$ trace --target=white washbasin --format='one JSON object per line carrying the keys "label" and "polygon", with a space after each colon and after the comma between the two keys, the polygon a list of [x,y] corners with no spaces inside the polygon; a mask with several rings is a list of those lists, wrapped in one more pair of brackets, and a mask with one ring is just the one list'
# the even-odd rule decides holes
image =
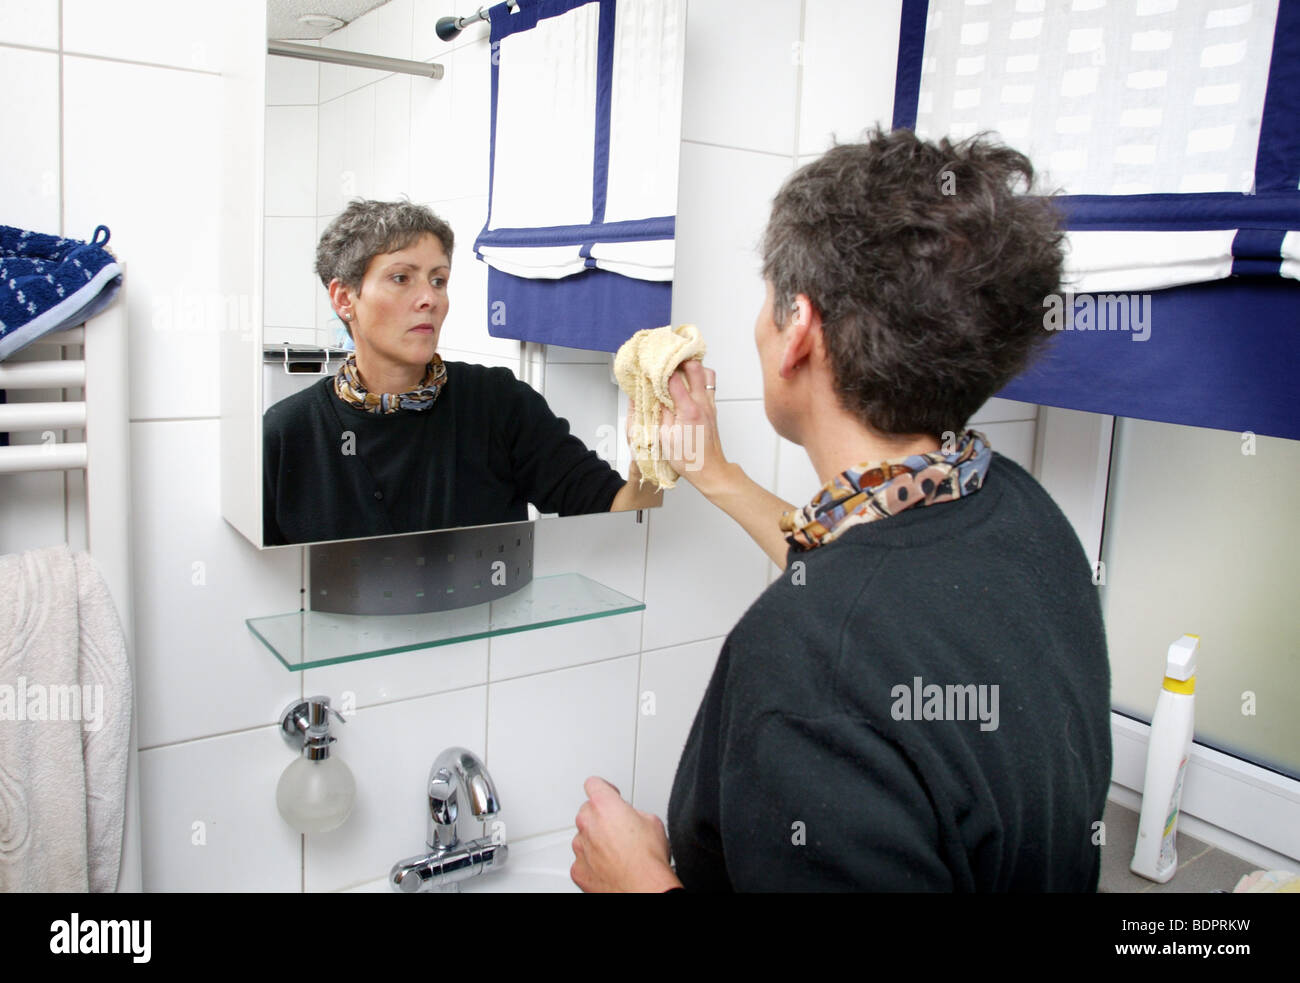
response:
{"label": "white washbasin", "polygon": [[[569,871],[574,859],[571,845],[577,828],[571,828],[563,831],[531,837],[510,843],[507,861],[502,867],[460,882],[456,886],[464,893],[577,893],[581,890],[572,881]],[[353,888],[349,892],[370,893],[394,893],[386,876]]]}
{"label": "white washbasin", "polygon": [[577,830],[572,828],[564,831],[529,838],[510,844],[507,862],[500,868],[460,882],[460,890],[465,893],[580,893],[580,889],[570,878],[570,868],[574,860],[572,842]]}

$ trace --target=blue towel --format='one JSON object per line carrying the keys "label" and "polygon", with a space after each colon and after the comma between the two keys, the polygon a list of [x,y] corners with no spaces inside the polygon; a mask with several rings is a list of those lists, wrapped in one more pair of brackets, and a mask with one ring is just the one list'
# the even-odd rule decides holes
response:
{"label": "blue towel", "polygon": [[49,333],[78,325],[109,305],[121,284],[121,269],[112,254],[104,248],[111,236],[107,226],[98,226],[90,243],[0,225],[0,361]]}

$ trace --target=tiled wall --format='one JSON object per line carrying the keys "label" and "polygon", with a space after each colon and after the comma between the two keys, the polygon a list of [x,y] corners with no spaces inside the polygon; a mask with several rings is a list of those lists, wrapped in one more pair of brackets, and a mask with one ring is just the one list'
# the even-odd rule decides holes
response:
{"label": "tiled wall", "polygon": [[[640,807],[663,815],[676,761],[724,635],[775,571],[744,533],[683,482],[642,525],[628,514],[540,522],[537,532],[537,574],[577,570],[647,602],[646,612],[298,674],[286,673],[246,631],[244,618],[298,609],[303,551],[258,552],[222,520],[218,498],[217,357],[214,333],[177,316],[187,298],[222,297],[212,253],[222,215],[218,188],[220,78],[205,38],[207,13],[161,0],[106,6],[94,0],[0,1],[0,79],[32,134],[4,156],[5,222],[87,238],[99,222],[113,228],[113,247],[129,264],[137,658],[145,886],[152,890],[334,890],[373,880],[424,841],[423,783],[433,757],[455,743],[483,753],[499,787],[510,840],[570,827],[588,774],[608,777]],[[806,499],[818,483],[800,449],[778,439],[765,419],[751,327],[763,294],[755,248],[770,198],[794,165],[825,147],[832,129],[845,139],[890,112],[898,1],[852,5],[834,0],[749,0],[742,19],[733,0],[690,0],[674,319],[703,325],[718,378],[719,419],[726,452],[762,484],[791,500]],[[462,244],[481,226],[486,191],[487,49],[482,27],[465,32],[450,49],[436,42],[431,25],[441,14],[473,10],[469,0],[393,0],[386,9],[333,39],[355,49],[447,62],[448,79],[427,89],[408,79],[366,86],[353,69],[318,70],[320,154],[364,142],[387,106],[431,100],[426,112],[447,125],[420,129],[407,162],[370,159],[391,183],[408,167],[414,200],[430,202],[451,216]],[[273,723],[290,699],[317,692],[355,695],[357,712],[340,731],[338,749],[358,779],[356,814],[338,832],[302,839],[281,822],[274,805],[275,780],[292,759]],[[23,521],[4,519],[0,552],[59,542],[66,530],[62,482],[25,500]],[[460,263],[446,337],[466,338],[467,354],[503,357],[474,319],[486,290],[469,263]],[[1031,464],[1035,408],[995,400],[981,418],[996,447]],[[413,24],[411,51],[379,48],[379,16]],[[423,162],[444,155],[451,134],[462,145],[442,183],[421,188]],[[558,353],[551,371],[597,372]]]}

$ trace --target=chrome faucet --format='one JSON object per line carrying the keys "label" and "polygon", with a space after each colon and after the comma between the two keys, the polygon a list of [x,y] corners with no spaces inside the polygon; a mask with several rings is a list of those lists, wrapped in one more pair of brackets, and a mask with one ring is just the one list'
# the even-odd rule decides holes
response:
{"label": "chrome faucet", "polygon": [[508,853],[507,845],[493,836],[474,838],[473,825],[495,818],[501,812],[494,784],[482,761],[469,750],[453,746],[443,751],[434,762],[427,782],[428,818],[426,842],[430,852],[399,861],[390,871],[390,884],[395,891],[406,893],[429,891],[467,879],[504,864]]}

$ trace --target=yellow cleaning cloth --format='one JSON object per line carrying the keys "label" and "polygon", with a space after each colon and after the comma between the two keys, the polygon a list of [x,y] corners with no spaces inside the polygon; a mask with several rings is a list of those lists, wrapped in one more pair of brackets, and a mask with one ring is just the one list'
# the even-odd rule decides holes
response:
{"label": "yellow cleaning cloth", "polygon": [[632,451],[645,482],[664,488],[673,488],[679,475],[662,456],[659,433],[662,409],[676,410],[667,385],[671,375],[687,358],[703,359],[706,347],[695,324],[684,324],[675,329],[669,326],[639,331],[620,347],[614,360],[614,372],[620,388],[632,398]]}

